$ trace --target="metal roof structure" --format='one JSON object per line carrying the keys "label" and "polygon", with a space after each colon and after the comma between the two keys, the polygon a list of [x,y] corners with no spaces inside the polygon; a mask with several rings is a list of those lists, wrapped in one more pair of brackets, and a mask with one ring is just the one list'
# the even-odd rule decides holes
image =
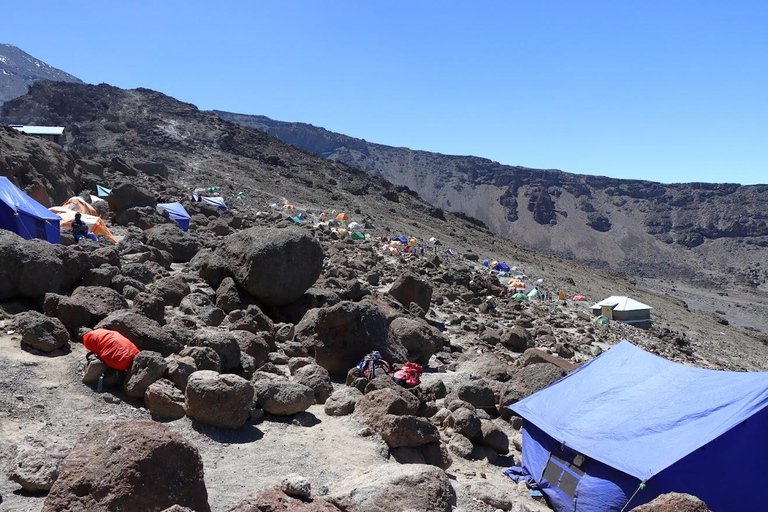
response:
{"label": "metal roof structure", "polygon": [[35,126],[15,125],[11,125],[11,128],[24,133],[31,135],[55,135],[62,136],[63,134],[65,127],[47,126]]}
{"label": "metal roof structure", "polygon": [[591,306],[590,309],[599,309],[605,306],[610,306],[615,311],[627,311],[648,310],[653,309],[652,307],[626,296],[612,296]]}

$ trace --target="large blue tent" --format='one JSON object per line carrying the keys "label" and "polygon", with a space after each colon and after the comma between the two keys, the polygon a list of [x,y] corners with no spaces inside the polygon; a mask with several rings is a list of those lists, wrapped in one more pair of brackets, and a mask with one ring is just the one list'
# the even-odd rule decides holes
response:
{"label": "large blue tent", "polygon": [[177,222],[183,231],[188,231],[190,223],[190,216],[183,206],[180,202],[173,202],[171,203],[159,203],[158,206],[164,209],[168,212],[170,218]]}
{"label": "large blue tent", "polygon": [[54,243],[60,243],[60,217],[47,209],[13,184],[8,178],[0,176],[0,229],[12,231],[27,239],[42,239]]}
{"label": "large blue tent", "polygon": [[699,496],[713,511],[736,510],[765,510],[764,481],[768,469],[768,372],[729,372],[701,369],[670,362],[623,341],[602,355],[550,386],[509,407],[523,418],[523,466],[506,470],[507,475],[537,482],[555,511],[602,512],[628,510],[667,492],[683,492]]}

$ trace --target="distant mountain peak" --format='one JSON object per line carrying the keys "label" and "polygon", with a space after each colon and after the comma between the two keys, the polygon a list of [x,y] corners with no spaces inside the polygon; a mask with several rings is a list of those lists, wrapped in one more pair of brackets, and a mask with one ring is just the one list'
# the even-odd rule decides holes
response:
{"label": "distant mountain peak", "polygon": [[48,64],[32,56],[15,46],[7,43],[0,43],[0,104],[25,94],[32,83],[43,80],[83,83],[80,79]]}

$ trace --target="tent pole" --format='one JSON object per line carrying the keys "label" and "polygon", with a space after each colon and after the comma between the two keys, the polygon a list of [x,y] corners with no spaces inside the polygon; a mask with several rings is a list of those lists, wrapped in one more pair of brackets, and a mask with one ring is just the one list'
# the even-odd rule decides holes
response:
{"label": "tent pole", "polygon": [[642,481],[639,485],[635,492],[633,494],[628,500],[623,507],[620,512],[624,512],[628,505],[635,496],[639,491],[645,488],[645,481]]}

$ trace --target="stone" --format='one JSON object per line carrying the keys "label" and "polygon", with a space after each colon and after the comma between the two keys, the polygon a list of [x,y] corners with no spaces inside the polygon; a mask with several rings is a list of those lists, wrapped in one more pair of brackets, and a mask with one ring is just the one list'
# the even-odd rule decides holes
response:
{"label": "stone", "polygon": [[[250,228],[231,235],[214,253],[214,262],[209,261],[209,266],[224,268],[240,287],[265,305],[272,306],[280,306],[290,304],[300,298],[315,282],[320,274],[324,257],[322,246],[316,239],[296,228],[278,229]],[[218,281],[210,284],[218,286]],[[201,276],[209,275],[202,271]]]}
{"label": "stone", "polygon": [[426,464],[433,465],[445,470],[449,468],[452,464],[452,459],[448,449],[447,449],[446,445],[440,442],[434,442],[422,446],[421,449]]}
{"label": "stone", "polygon": [[509,440],[507,435],[497,426],[490,420],[481,419],[481,431],[479,440],[481,444],[490,448],[502,455],[507,454],[509,450]]}
{"label": "stone", "polygon": [[184,348],[178,355],[182,357],[187,357],[193,360],[197,370],[210,370],[218,373],[221,372],[221,360],[219,355],[213,348],[209,347],[190,346]]}
{"label": "stone", "polygon": [[220,360],[222,372],[229,372],[239,367],[241,359],[241,351],[238,339],[232,332],[226,331],[206,329],[198,332],[191,341],[191,346],[211,347],[218,355]]}
{"label": "stone", "polygon": [[710,512],[710,510],[704,501],[693,495],[683,493],[671,492],[659,496],[650,502],[631,509],[631,512]]}
{"label": "stone", "polygon": [[16,452],[8,474],[9,480],[18,483],[25,491],[35,493],[49,491],[59,475],[60,465],[69,452],[68,448],[38,439],[28,438],[16,446]]}
{"label": "stone", "polygon": [[153,293],[161,298],[167,305],[174,306],[179,306],[183,298],[190,293],[190,289],[189,284],[185,281],[181,275],[175,275],[173,276],[165,277],[158,280],[153,284]]}
{"label": "stone", "polygon": [[180,303],[179,308],[182,312],[199,319],[208,326],[216,326],[220,325],[226,316],[225,312],[217,307],[209,297],[202,293],[193,292],[184,297]]}
{"label": "stone", "polygon": [[202,460],[196,448],[166,426],[152,421],[123,420],[96,424],[79,440],[61,465],[58,478],[55,482],[42,507],[43,512],[106,510],[163,510],[174,505],[184,506],[199,512],[210,512],[204,478]]}
{"label": "stone", "polygon": [[346,512],[382,512],[397,511],[450,512],[456,501],[455,493],[445,472],[439,468],[430,465],[414,464],[403,465],[393,464],[384,464],[376,467],[372,467],[352,475],[330,486],[328,500],[335,505]]}
{"label": "stone", "polygon": [[216,290],[216,306],[223,310],[224,312],[229,313],[235,310],[243,309],[245,302],[243,297],[235,282],[230,276],[224,279]]}
{"label": "stone", "polygon": [[175,263],[185,263],[191,261],[200,249],[201,245],[196,236],[190,233],[185,233],[175,222],[172,224],[163,224],[150,228],[143,233],[144,243],[148,245],[170,253]]}
{"label": "stone", "polygon": [[502,511],[511,511],[518,500],[515,498],[514,494],[510,493],[508,489],[502,489],[486,481],[473,481],[468,488],[469,495],[481,502],[489,506]]}
{"label": "stone", "polygon": [[155,198],[150,192],[131,183],[124,182],[116,185],[112,188],[107,200],[111,210],[117,214],[121,213],[130,208],[148,206],[154,209],[158,203]]}
{"label": "stone", "polygon": [[246,310],[235,310],[228,315],[222,326],[232,330],[243,330],[251,332],[255,334],[267,333],[271,337],[274,330],[274,325],[271,319],[264,314],[258,306],[254,305],[249,305]]}
{"label": "stone", "polygon": [[397,462],[401,464],[425,464],[425,457],[420,449],[411,447],[390,448],[390,453]]}
{"label": "stone", "polygon": [[474,448],[472,442],[464,435],[457,433],[451,438],[447,448],[453,453],[465,459],[469,459]]}
{"label": "stone", "polygon": [[96,384],[101,376],[104,375],[109,367],[100,359],[93,354],[91,354],[86,356],[86,366],[83,377],[81,379],[84,384]]}
{"label": "stone", "polygon": [[58,318],[69,332],[76,333],[80,327],[92,325],[90,314],[85,306],[76,303],[66,296],[46,292],[43,304],[44,313],[48,316]]}
{"label": "stone", "polygon": [[118,292],[113,289],[99,286],[81,286],[74,291],[70,297],[70,301],[83,305],[88,311],[91,317],[91,323],[97,323],[104,319],[111,313],[128,308],[128,303]]}
{"label": "stone", "polygon": [[463,435],[469,439],[473,439],[481,433],[481,422],[474,410],[464,407],[460,407],[460,408],[452,412],[448,423],[454,430],[456,432]]}
{"label": "stone", "polygon": [[81,283],[84,286],[97,286],[110,287],[112,279],[119,273],[119,269],[117,267],[110,265],[104,265],[97,268],[91,268],[84,273]]}
{"label": "stone", "polygon": [[426,419],[415,416],[408,415],[400,416],[389,414],[384,417],[381,423],[374,427],[384,440],[389,447],[400,447],[407,446],[409,447],[420,446],[434,442],[438,442],[440,439],[437,428]]}
{"label": "stone", "polygon": [[455,386],[454,391],[458,398],[480,409],[495,410],[496,399],[492,388],[490,387],[489,382],[482,378],[471,378],[460,382]]}
{"label": "stone", "polygon": [[442,334],[435,328],[425,322],[405,317],[398,317],[390,325],[392,332],[408,352],[408,361],[415,362],[421,365],[428,365],[431,356],[437,352],[440,352],[447,343]]}
{"label": "stone", "polygon": [[133,298],[134,303],[133,307],[141,314],[161,324],[165,324],[165,304],[162,298],[156,295],[141,292]]}
{"label": "stone", "polygon": [[527,348],[520,359],[524,366],[539,363],[549,363],[554,365],[566,372],[572,371],[575,367],[571,362],[559,357],[555,356],[536,348]]}
{"label": "stone", "polygon": [[165,269],[159,264],[153,261],[147,261],[140,263],[127,263],[123,264],[120,270],[120,273],[125,276],[136,280],[146,285],[150,284],[165,273]]}
{"label": "stone", "polygon": [[512,411],[507,407],[543,388],[548,386],[561,378],[565,376],[565,372],[553,364],[547,363],[535,363],[523,367],[514,369],[509,380],[503,390],[500,397],[498,411],[503,418],[508,419],[512,416]]}
{"label": "stone", "polygon": [[254,389],[250,382],[236,375],[230,374],[220,374],[207,370],[199,370],[190,376],[185,390],[187,415],[203,424],[226,429],[237,429],[242,427],[249,418],[254,395]]}
{"label": "stone", "polygon": [[336,391],[325,401],[324,412],[330,416],[344,416],[352,413],[358,400],[363,397],[363,393],[355,388],[346,386]]}
{"label": "stone", "polygon": [[318,497],[302,498],[290,496],[285,493],[278,487],[271,487],[250,495],[240,502],[234,508],[230,508],[228,512],[341,512],[338,508],[323,499]]}
{"label": "stone", "polygon": [[283,416],[292,415],[306,410],[315,403],[315,396],[313,390],[308,387],[298,383],[281,380],[262,380],[255,383],[256,393],[258,404],[267,413],[278,416]]}
{"label": "stone", "polygon": [[228,333],[236,340],[241,353],[252,357],[256,368],[261,367],[268,359],[272,350],[265,333],[255,334],[249,331],[241,330],[233,330]]}
{"label": "stone", "polygon": [[525,328],[519,325],[517,325],[504,334],[502,340],[504,345],[514,352],[523,352],[528,348],[533,347],[533,339]]}
{"label": "stone", "polygon": [[163,376],[167,368],[166,362],[160,353],[146,350],[141,350],[134,358],[130,370],[128,371],[124,385],[124,390],[127,396],[134,398],[142,398],[150,385]]}
{"label": "stone", "polygon": [[63,323],[57,318],[51,318],[41,313],[34,311],[28,311],[19,314],[14,317],[15,322],[18,330],[21,335],[21,342],[22,346],[26,346],[45,353],[49,353],[55,350],[68,346],[70,338],[69,334]]}
{"label": "stone", "polygon": [[165,357],[171,354],[180,352],[184,346],[167,332],[155,321],[135,312],[128,310],[121,310],[110,314],[103,320],[97,324],[96,328],[100,328],[117,331],[127,338],[141,350],[149,350],[159,352]]}
{"label": "stone", "polygon": [[306,386],[313,390],[315,397],[315,402],[323,405],[333,392],[333,386],[328,371],[324,368],[316,364],[312,364],[303,367],[297,370],[294,377],[294,381]]}
{"label": "stone", "polygon": [[50,292],[59,293],[64,280],[64,268],[53,244],[40,240],[26,240],[11,231],[0,230],[0,288],[0,300],[18,297],[30,298],[41,297]]}
{"label": "stone", "polygon": [[311,484],[306,478],[296,473],[293,473],[288,475],[282,480],[281,489],[286,495],[305,499],[311,497]]}
{"label": "stone", "polygon": [[296,340],[308,346],[315,346],[316,363],[326,368],[333,375],[345,375],[349,369],[355,366],[364,356],[373,351],[379,351],[383,359],[390,363],[407,361],[407,352],[400,342],[391,334],[385,317],[379,308],[365,302],[357,303],[345,301],[330,307],[310,310],[296,327]]}
{"label": "stone", "polygon": [[390,295],[407,308],[411,303],[415,303],[425,312],[429,311],[433,291],[431,286],[414,275],[410,273],[406,273],[396,279],[389,291]]}
{"label": "stone", "polygon": [[185,396],[170,380],[164,379],[159,379],[151,384],[147,389],[144,395],[144,403],[147,408],[154,417],[173,420],[181,418],[186,415],[185,404]]}

